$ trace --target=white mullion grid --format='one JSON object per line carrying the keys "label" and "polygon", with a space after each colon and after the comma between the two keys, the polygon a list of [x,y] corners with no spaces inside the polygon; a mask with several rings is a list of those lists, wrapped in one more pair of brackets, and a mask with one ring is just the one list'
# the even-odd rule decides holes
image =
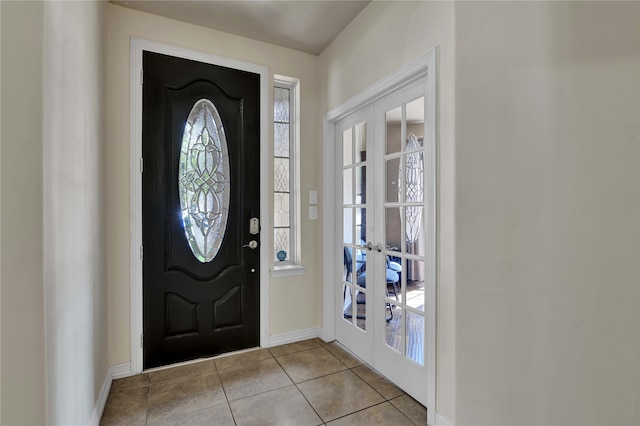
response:
{"label": "white mullion grid", "polygon": [[[406,235],[405,198],[406,175],[405,171],[406,157],[405,151],[407,134],[406,111],[406,104],[403,102],[401,109],[401,132],[400,151],[402,154],[399,166],[403,176],[399,183],[399,192],[398,201],[402,207],[400,208],[401,228],[401,253],[407,255],[406,239]],[[400,291],[401,293],[403,315],[401,318],[401,348],[400,353],[406,358],[406,329],[407,317],[406,302],[407,298],[406,293],[406,271],[403,271]],[[404,262],[406,268],[407,262]]]}
{"label": "white mullion grid", "polygon": [[[360,245],[359,242],[360,236],[356,233],[357,227],[357,219],[359,209],[363,208],[362,199],[362,194],[360,194],[360,200],[358,200],[358,189],[357,185],[358,179],[357,172],[361,167],[366,166],[365,162],[359,161],[357,156],[360,152],[357,150],[356,135],[356,131],[357,123],[350,127],[351,145],[351,155],[352,161],[350,165],[352,171],[351,175],[352,183],[351,188],[353,197],[352,218],[353,227],[352,232],[352,287],[353,291],[352,296],[352,323],[355,328],[359,329],[357,322],[358,309],[357,304],[357,292],[364,292],[366,301],[366,290],[358,284],[357,274],[358,268],[357,258]],[[365,306],[365,317],[366,315],[366,304]]]}
{"label": "white mullion grid", "polygon": [[[357,295],[356,293],[357,281],[355,237],[356,229],[356,207],[357,209],[355,186],[355,155],[354,128],[350,127],[351,164],[344,165],[344,158],[341,162],[343,165],[341,179],[343,180],[341,188],[344,188],[345,170],[351,170],[351,180],[350,184],[351,192],[351,203],[343,204],[343,208],[349,208],[351,216],[351,243],[343,245],[351,252],[351,282],[343,281],[347,285],[347,289],[350,293],[351,307],[351,314],[350,323],[357,328]],[[347,320],[344,316],[344,299],[342,300],[343,310],[341,316],[343,320]],[[346,128],[342,133],[341,142],[344,146],[344,133],[348,130]],[[340,152],[344,152],[344,147],[343,145]],[[344,194],[342,194],[342,201],[344,202]],[[345,226],[343,221],[342,227]],[[344,235],[344,227],[342,232]]]}
{"label": "white mullion grid", "polygon": [[287,193],[289,197],[288,206],[288,214],[289,216],[288,227],[281,226],[280,229],[284,229],[288,228],[289,259],[285,263],[290,264],[295,263],[297,259],[295,240],[295,216],[294,208],[292,208],[292,193],[294,188],[295,182],[294,164],[293,157],[295,154],[293,151],[291,118],[294,113],[292,98],[293,90],[289,87],[289,121],[281,124],[288,124],[289,128],[288,147],[289,156],[285,157],[278,157],[283,160],[287,158],[289,171],[288,178],[289,183],[288,187],[289,191],[287,192],[282,191],[281,193]]}
{"label": "white mullion grid", "polygon": [[[364,131],[366,132],[366,122],[359,122],[354,124],[351,128],[352,160],[352,174],[353,184],[352,189],[354,197],[354,215],[353,222],[354,226],[353,251],[353,272],[354,306],[352,310],[353,323],[356,328],[361,331],[365,331],[358,326],[357,319],[357,292],[365,294],[365,317],[367,317],[368,310],[367,291],[367,287],[363,287],[358,284],[357,276],[358,262],[357,264],[358,250],[362,251],[366,256],[365,248],[359,243],[361,239],[366,241],[368,224],[365,228],[365,239],[362,238],[361,233],[356,233],[357,227],[356,222],[360,214],[360,221],[363,208],[367,217],[369,213],[367,205],[369,199],[366,192],[369,182],[365,181],[366,185],[363,192],[358,182],[362,182],[363,176],[359,176],[358,172],[364,172],[364,179],[366,179],[366,170],[369,160],[368,155],[366,160],[361,159],[358,144],[361,140],[357,137],[362,135],[363,130],[356,130],[364,123],[365,125]],[[365,285],[368,285],[370,273],[365,278]],[[364,195],[366,202],[361,201]],[[368,216],[366,223],[370,222]],[[358,200],[358,191],[361,191],[359,196]],[[362,228],[362,221],[360,225]]]}

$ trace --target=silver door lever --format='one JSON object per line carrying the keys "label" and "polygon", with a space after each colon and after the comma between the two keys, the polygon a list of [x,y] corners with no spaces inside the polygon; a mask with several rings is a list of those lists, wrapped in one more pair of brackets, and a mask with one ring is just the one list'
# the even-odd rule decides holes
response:
{"label": "silver door lever", "polygon": [[251,249],[256,249],[258,246],[258,244],[256,240],[252,240],[247,244],[243,245],[243,247],[247,247]]}

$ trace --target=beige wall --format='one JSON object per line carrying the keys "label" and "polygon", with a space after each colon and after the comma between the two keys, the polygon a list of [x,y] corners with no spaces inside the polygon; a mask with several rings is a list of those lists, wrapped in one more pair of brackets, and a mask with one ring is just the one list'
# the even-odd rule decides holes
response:
{"label": "beige wall", "polygon": [[2,1],[1,43],[2,89],[1,109],[2,113],[2,150],[0,154],[2,181],[2,235],[0,253],[2,258],[1,333],[1,391],[2,416],[0,423],[7,425],[45,425],[46,415],[45,384],[45,348],[43,270],[43,182],[42,178],[43,96],[43,24],[44,5],[39,2],[14,2]]}
{"label": "beige wall", "polygon": [[[303,276],[271,280],[270,310],[270,335],[321,326],[320,240],[319,221],[309,221],[307,214],[308,191],[315,188],[320,179],[320,165],[316,159],[321,158],[320,110],[317,103],[319,89],[318,84],[317,57],[292,50],[124,8],[109,4],[108,66],[107,85],[108,116],[106,157],[107,161],[107,189],[108,257],[107,278],[109,290],[109,363],[116,364],[130,361],[130,158],[130,130],[130,38],[136,37],[268,66],[271,77],[276,74],[299,78],[301,82],[301,171],[302,209],[302,262],[307,268]],[[265,232],[271,232],[271,218],[268,226],[264,226]]]}
{"label": "beige wall", "polygon": [[472,2],[456,4],[456,183],[457,425],[639,424],[638,378],[639,204],[638,177],[639,172],[640,12],[638,2]]}
{"label": "beige wall", "polygon": [[44,273],[48,424],[73,425],[87,424],[90,420],[109,366],[107,359],[107,294],[105,274],[106,256],[105,236],[104,145],[106,25],[107,2],[92,1],[44,2],[44,104],[43,123]]}
{"label": "beige wall", "polygon": [[2,153],[2,284],[2,425],[86,424],[90,421],[107,371],[106,294],[104,275],[103,164],[102,156],[104,109],[103,81],[106,2],[2,2]]}
{"label": "beige wall", "polygon": [[638,185],[639,50],[638,3],[451,3],[375,2],[369,5],[320,57],[323,112],[336,106],[429,48],[439,46],[439,245],[437,411],[454,424],[638,424],[639,336],[639,202]]}
{"label": "beige wall", "polygon": [[320,56],[321,102],[321,113],[325,113],[431,48],[438,47],[439,133],[438,155],[440,180],[438,185],[439,209],[438,243],[439,247],[438,271],[437,354],[437,411],[450,421],[455,420],[455,321],[454,230],[454,126],[453,118],[454,106],[454,7],[452,2],[371,2]]}

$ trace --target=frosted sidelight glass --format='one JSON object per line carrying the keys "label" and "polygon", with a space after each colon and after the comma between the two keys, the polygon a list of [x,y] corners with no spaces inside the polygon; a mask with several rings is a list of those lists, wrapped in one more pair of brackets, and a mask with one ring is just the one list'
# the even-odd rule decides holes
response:
{"label": "frosted sidelight glass", "polygon": [[206,99],[200,99],[193,106],[188,116],[183,135],[179,162],[178,185],[183,225],[188,243],[195,257],[202,263],[210,262],[217,254],[224,236],[227,223],[230,195],[230,175],[228,149],[224,129],[218,112],[212,102]]}

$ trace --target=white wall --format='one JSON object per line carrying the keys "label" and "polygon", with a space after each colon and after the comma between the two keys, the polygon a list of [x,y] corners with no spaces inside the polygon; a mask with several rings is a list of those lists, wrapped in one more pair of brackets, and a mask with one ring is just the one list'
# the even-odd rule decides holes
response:
{"label": "white wall", "polygon": [[639,148],[640,4],[636,2],[456,2],[456,183],[457,425],[615,425],[638,424],[639,250]]}
{"label": "white wall", "polygon": [[106,304],[103,202],[104,197],[102,157],[104,109],[103,64],[106,4],[101,2],[2,2],[2,152],[2,270],[2,425],[86,424],[91,418],[107,368]]}
{"label": "white wall", "polygon": [[2,416],[0,423],[7,425],[44,425],[46,415],[45,392],[45,349],[43,274],[43,237],[42,230],[43,210],[42,141],[43,19],[44,5],[39,2],[13,2],[1,1],[1,10],[2,122],[1,136],[2,146],[0,154],[2,190],[2,228],[0,255],[2,259],[1,330],[1,394]]}
{"label": "white wall", "polygon": [[[321,323],[320,238],[319,221],[309,221],[306,212],[309,189],[319,189],[316,185],[320,180],[321,136],[320,132],[321,114],[317,104],[318,94],[318,57],[307,54],[205,28],[136,11],[109,4],[109,17],[107,91],[107,141],[106,157],[107,165],[107,245],[108,258],[107,277],[109,292],[109,363],[114,364],[129,362],[131,358],[130,343],[130,149],[130,38],[136,37],[268,66],[271,75],[276,74],[299,78],[301,87],[301,130],[302,250],[302,262],[307,268],[303,276],[271,280],[270,313],[270,335],[318,327]],[[271,232],[272,218],[263,222],[263,232]]]}
{"label": "white wall", "polygon": [[72,425],[88,424],[108,368],[107,349],[106,281],[104,156],[106,20],[107,2],[84,1],[44,2],[44,120],[42,141],[44,158],[44,278],[48,420],[49,424]]}
{"label": "white wall", "polygon": [[439,204],[438,245],[439,249],[437,299],[437,383],[436,398],[437,412],[450,421],[455,421],[455,299],[454,246],[454,151],[454,6],[453,2],[371,2],[320,56],[321,102],[323,114],[330,110],[428,50],[438,46],[439,97],[438,122],[439,126],[438,157],[439,176],[438,189]]}

